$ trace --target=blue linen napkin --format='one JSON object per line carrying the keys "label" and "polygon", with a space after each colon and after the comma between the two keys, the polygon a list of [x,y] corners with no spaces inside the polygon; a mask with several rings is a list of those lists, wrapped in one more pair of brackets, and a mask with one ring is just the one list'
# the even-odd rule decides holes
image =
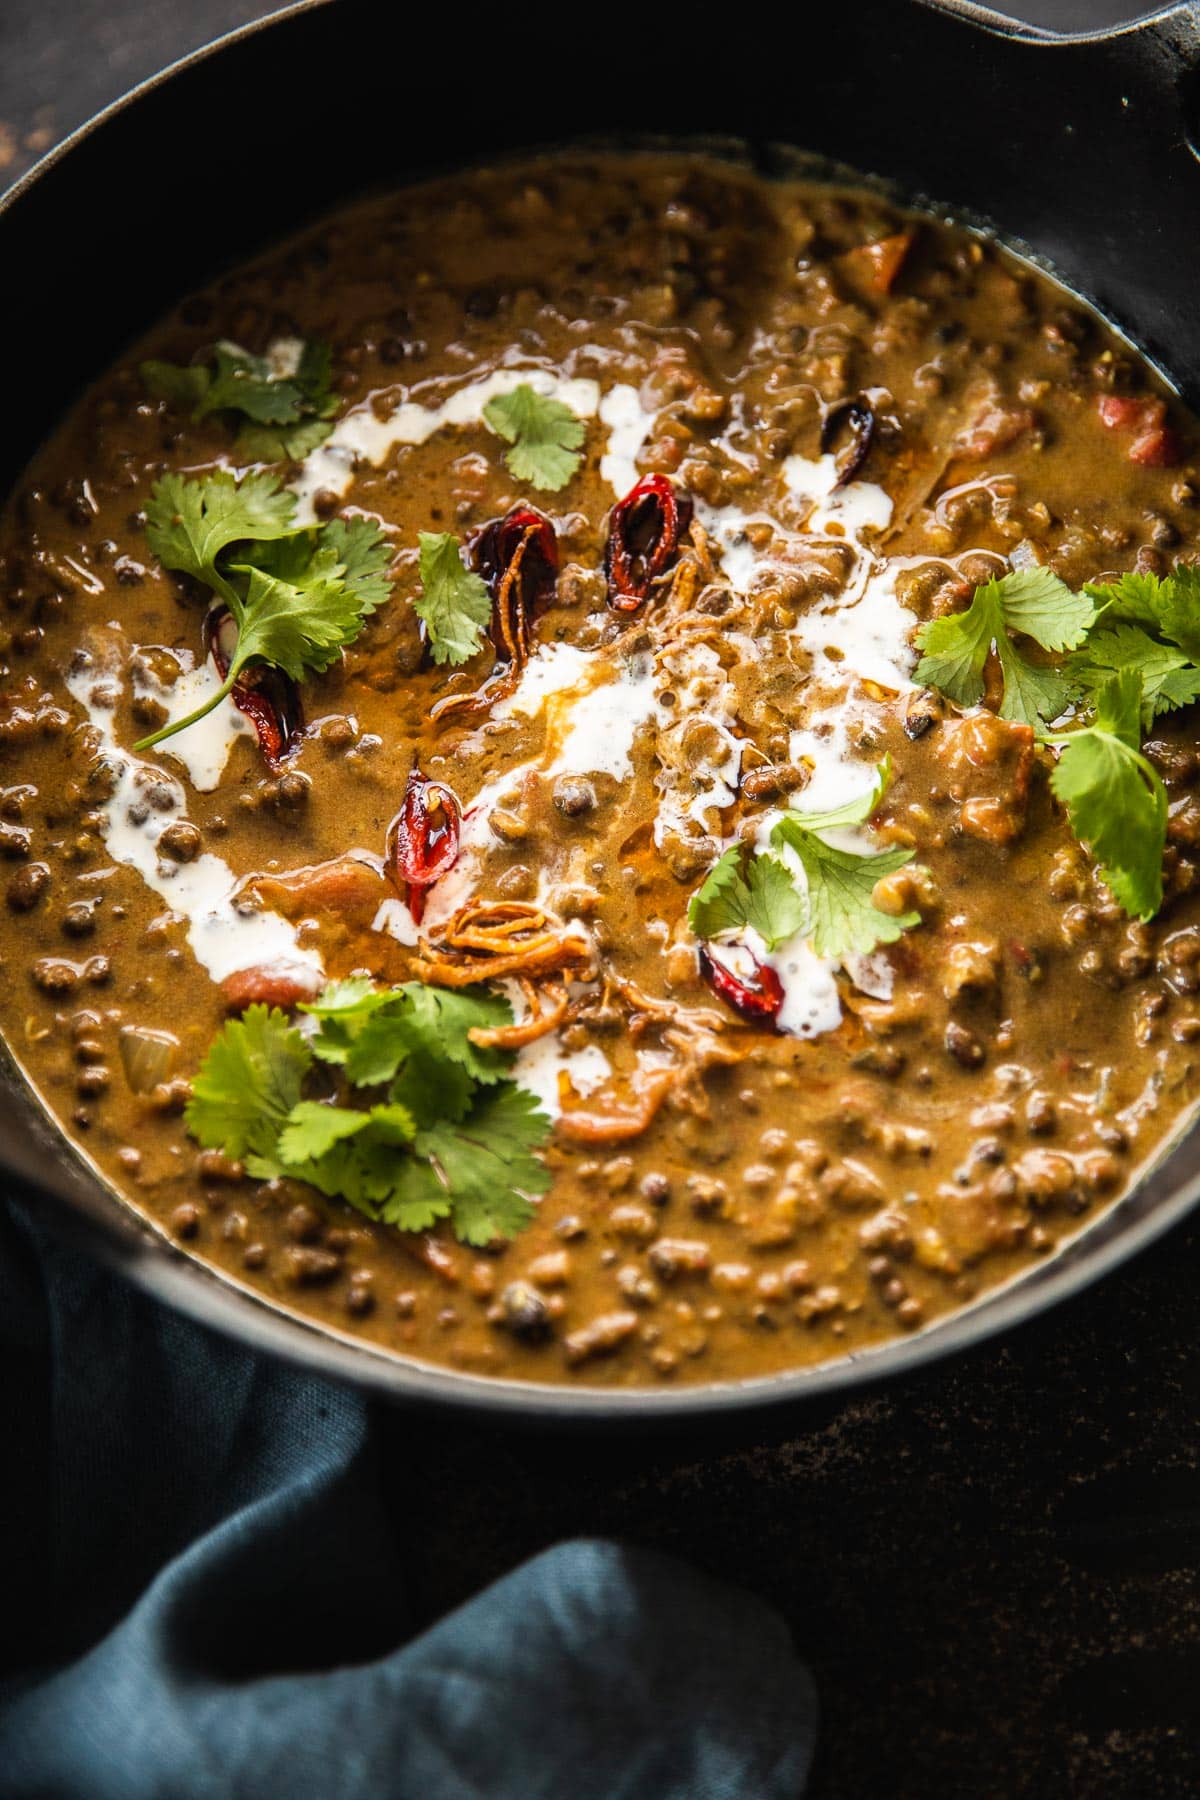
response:
{"label": "blue linen napkin", "polygon": [[0,1795],[5,1800],[165,1800],[428,1797],[432,1800],[610,1800],[790,1800],[803,1792],[815,1733],[815,1693],[780,1617],[762,1601],[663,1555],[615,1543],[578,1540],[547,1550],[414,1638],[406,1594],[404,1522],[383,1506],[375,1439],[392,1417],[357,1394],[256,1355],[167,1310],[56,1241],[22,1205],[0,1206],[0,1495]]}

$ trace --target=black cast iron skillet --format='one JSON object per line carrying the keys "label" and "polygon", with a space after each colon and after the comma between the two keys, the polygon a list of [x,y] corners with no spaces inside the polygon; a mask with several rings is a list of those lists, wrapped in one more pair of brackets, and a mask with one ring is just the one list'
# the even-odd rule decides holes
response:
{"label": "black cast iron skillet", "polygon": [[[792,145],[891,181],[901,197],[931,200],[1029,250],[1127,330],[1195,403],[1200,401],[1200,165],[1190,146],[1193,110],[1200,99],[1200,8],[1176,5],[1137,26],[1050,43],[962,0],[935,10],[914,0],[870,0],[794,13],[781,34],[759,43],[726,14],[608,26],[585,53],[557,7],[526,5],[505,28],[447,23],[440,8],[384,7],[371,0],[310,0],[185,61],[98,118],[42,164],[0,205],[0,335],[9,369],[0,444],[0,494],[7,492],[37,443],[100,369],[185,292],[357,191],[539,145],[629,134],[738,139],[768,168],[778,165],[774,145]],[[1134,1193],[1034,1271],[922,1333],[810,1370],[737,1384],[629,1392],[484,1380],[416,1364],[297,1320],[180,1253],[96,1178],[48,1123],[19,1076],[0,1070],[0,1167],[35,1191],[53,1218],[162,1299],[253,1344],[400,1399],[448,1402],[535,1420],[647,1421],[760,1407],[850,1389],[965,1347],[1047,1308],[1114,1267],[1180,1219],[1200,1197],[1200,1132],[1183,1139]]]}

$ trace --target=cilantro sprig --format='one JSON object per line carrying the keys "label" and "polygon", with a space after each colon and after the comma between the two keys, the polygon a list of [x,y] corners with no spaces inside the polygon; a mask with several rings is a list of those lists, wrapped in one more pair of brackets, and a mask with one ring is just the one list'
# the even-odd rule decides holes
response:
{"label": "cilantro sprig", "polygon": [[780,859],[768,853],[751,854],[745,845],[737,844],[725,852],[688,903],[688,924],[697,937],[708,939],[749,928],[759,934],[769,951],[802,929],[808,914],[803,896],[797,890],[790,872]]}
{"label": "cilantro sprig", "polygon": [[1084,645],[1067,660],[1066,673],[1081,696],[1091,700],[1110,676],[1122,670],[1134,670],[1142,679],[1144,724],[1165,712],[1190,704],[1200,697],[1200,570],[1180,563],[1166,578],[1126,571],[1112,584],[1088,584],[1084,591],[1097,606],[1097,624]]}
{"label": "cilantro sprig", "polygon": [[250,473],[239,482],[229,471],[219,470],[198,479],[172,473],[156,483],[146,508],[148,545],[165,567],[187,574],[204,585],[228,608],[237,628],[237,644],[221,688],[201,707],[138,742],[137,751],[148,749],[199,721],[218,705],[250,664],[272,665],[296,681],[328,669],[358,636],[367,617],[388,597],[390,548],[379,526],[362,516],[313,527],[294,527],[295,498],[270,474]]}
{"label": "cilantro sprig", "polygon": [[1066,807],[1073,832],[1095,857],[1100,876],[1126,913],[1146,921],[1154,916],[1163,903],[1162,868],[1168,807],[1166,791],[1158,772],[1141,752],[1141,727],[1146,691],[1139,671],[1128,667],[1110,675],[1095,689],[1093,722],[1081,728],[1049,735],[1045,742],[1062,750],[1051,777],[1051,788]]}
{"label": "cilantro sprig", "polygon": [[710,939],[748,929],[758,933],[769,951],[793,935],[804,934],[818,954],[836,961],[850,954],[867,954],[881,944],[897,941],[904,930],[921,923],[919,914],[886,915],[874,905],[873,890],[878,879],[908,864],[914,853],[909,847],[877,852],[843,848],[829,841],[829,833],[863,826],[881,802],[890,780],[890,760],[885,758],[868,793],[837,808],[819,812],[789,810],[771,829],[772,848],[792,855],[794,866],[770,851],[748,852],[744,845],[735,846],[721,857],[689,904],[688,923],[697,936]]}
{"label": "cilantro sprig", "polygon": [[452,534],[419,533],[419,571],[422,589],[413,606],[425,625],[431,652],[437,664],[461,664],[479,651],[493,608],[484,579],[464,565],[459,540]]}
{"label": "cilantro sprig", "polygon": [[984,691],[984,668],[992,651],[997,655],[1003,679],[1000,717],[1036,726],[1060,717],[1070,699],[1071,687],[1056,669],[1032,662],[1018,649],[1014,637],[1027,638],[1047,652],[1070,651],[1082,642],[1097,613],[1088,593],[1076,594],[1047,568],[1014,570],[977,588],[970,605],[963,611],[929,621],[917,631],[917,644],[924,652],[914,675],[917,682],[936,687],[961,706],[978,705]]}
{"label": "cilantro sprig", "polygon": [[[511,1055],[475,1046],[469,1033],[512,1021],[509,1002],[483,989],[442,990],[415,983],[378,990],[363,978],[332,984],[307,1011],[317,1023],[307,1036],[280,1011],[257,1005],[224,1027],[199,1069],[186,1114],[187,1128],[201,1144],[240,1158],[257,1180],[287,1175],[402,1231],[423,1231],[445,1218],[461,1241],[477,1246],[515,1235],[533,1216],[532,1199],[547,1190],[552,1177],[535,1153],[545,1142],[551,1127],[535,1096],[510,1079]],[[322,1065],[335,1072],[340,1091],[335,1100],[306,1095]]]}
{"label": "cilantro sprig", "polygon": [[241,418],[235,449],[249,462],[300,460],[329,436],[338,402],[331,390],[331,350],[320,340],[303,340],[288,373],[269,358],[257,356],[227,339],[215,343],[201,361],[186,365],[147,359],[139,367],[147,391],[174,406],[188,409],[194,421],[216,413]]}
{"label": "cilantro sprig", "polygon": [[[1146,921],[1162,904],[1167,801],[1161,778],[1142,750],[1142,736],[1158,716],[1200,700],[1200,569],[1180,563],[1167,577],[1128,571],[1110,583],[1088,583],[1077,595],[1047,569],[1015,571],[978,589],[966,611],[929,622],[916,635],[923,652],[915,678],[938,687],[961,706],[976,705],[983,695],[985,663],[994,652],[1004,678],[1000,716],[1033,725],[1043,744],[1060,752],[1051,776],[1051,788],[1065,806],[1072,830],[1094,857],[1100,877],[1126,913]],[[1013,638],[1025,637],[1061,659],[1057,666],[1028,663]]]}
{"label": "cilantro sprig", "polygon": [[509,393],[491,398],[482,412],[488,427],[512,446],[505,454],[506,465],[515,477],[545,491],[557,492],[567,485],[580,466],[586,430],[583,422],[559,399],[537,393],[529,383],[521,383]]}

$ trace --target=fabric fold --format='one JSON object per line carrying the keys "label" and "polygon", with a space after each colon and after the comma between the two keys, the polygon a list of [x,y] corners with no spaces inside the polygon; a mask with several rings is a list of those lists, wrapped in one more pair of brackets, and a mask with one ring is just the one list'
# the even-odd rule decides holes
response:
{"label": "fabric fold", "polygon": [[22,1373],[0,1402],[13,1461],[5,1492],[6,1544],[29,1559],[3,1623],[6,1681],[0,1689],[0,1797],[78,1796],[93,1800],[228,1796],[282,1800],[291,1795],[424,1796],[489,1800],[616,1796],[653,1800],[770,1799],[802,1793],[816,1727],[813,1687],[779,1615],[757,1598],[654,1551],[588,1539],[545,1550],[415,1637],[404,1559],[419,1554],[383,1497],[375,1444],[404,1421],[354,1394],[257,1356],[164,1309],[47,1236],[24,1209],[0,1211],[0,1323],[8,1367]]}

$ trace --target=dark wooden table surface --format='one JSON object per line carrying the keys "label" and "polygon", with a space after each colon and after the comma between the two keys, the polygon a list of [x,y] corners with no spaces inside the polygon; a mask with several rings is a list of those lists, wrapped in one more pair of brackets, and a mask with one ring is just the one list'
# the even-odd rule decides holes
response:
{"label": "dark wooden table surface", "polygon": [[[824,1716],[814,1793],[839,1800],[1036,1795],[1145,1800],[1200,1791],[1200,1230],[1193,1224],[1087,1295],[1007,1341],[848,1405],[791,1416],[753,1445],[696,1434],[566,1441],[492,1432],[459,1421],[394,1414],[387,1420],[388,1472],[408,1545],[420,1546],[421,1607],[432,1616],[547,1543],[574,1533],[607,1533],[670,1550],[762,1592],[782,1607],[818,1678]],[[219,32],[273,9],[242,0],[0,0],[0,187],[112,96]]]}

